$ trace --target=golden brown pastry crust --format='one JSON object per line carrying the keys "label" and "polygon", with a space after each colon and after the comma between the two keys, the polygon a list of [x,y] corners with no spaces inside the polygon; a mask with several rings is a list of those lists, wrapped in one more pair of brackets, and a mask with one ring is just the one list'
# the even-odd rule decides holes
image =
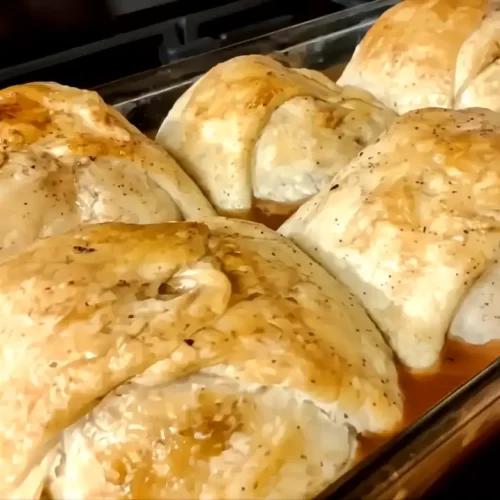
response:
{"label": "golden brown pastry crust", "polygon": [[32,83],[0,90],[0,208],[2,215],[0,222],[0,246],[5,252],[18,250],[40,237],[58,234],[82,224],[110,221],[137,223],[151,223],[214,215],[213,209],[194,183],[168,154],[144,136],[122,116],[104,103],[96,93],[51,83]]}
{"label": "golden brown pastry crust", "polygon": [[[458,60],[463,45],[475,31],[482,28],[483,18],[495,6],[487,0],[404,0],[384,13],[369,31],[357,48],[351,60],[337,82],[341,85],[351,85],[367,90],[383,103],[400,114],[412,110],[427,107],[454,107],[456,95],[467,81],[475,76],[470,61],[464,61],[463,66]],[[481,51],[483,47],[475,47],[474,52]],[[471,102],[469,106],[478,106],[478,103]]]}
{"label": "golden brown pastry crust", "polygon": [[452,317],[462,297],[497,251],[500,239],[500,114],[485,110],[451,111],[429,108],[409,113],[398,119],[377,143],[367,148],[333,179],[331,186],[305,204],[279,230],[345,283],[360,298],[372,317],[387,336],[391,345],[403,363],[412,368],[429,368],[438,360]]}
{"label": "golden brown pastry crust", "polygon": [[218,211],[249,211],[253,198],[282,203],[300,203],[317,192],[343,166],[367,144],[373,142],[395,116],[365,92],[353,89],[343,89],[318,72],[304,69],[286,68],[271,57],[252,55],[237,57],[214,67],[181,96],[168,115],[157,136],[157,141],[169,150],[203,189]]}
{"label": "golden brown pastry crust", "polygon": [[139,226],[100,223],[65,235],[40,240],[29,249],[0,264],[0,337],[3,345],[0,376],[0,404],[4,412],[0,424],[0,493],[5,494],[19,484],[52,446],[60,431],[89,411],[105,393],[134,376],[139,385],[163,385],[197,371],[218,380],[224,378],[255,388],[277,387],[290,392],[297,405],[309,400],[336,425],[352,425],[360,432],[390,431],[401,422],[402,405],[391,351],[355,297],[287,240],[259,224],[220,218],[208,219],[205,224],[191,222]]}

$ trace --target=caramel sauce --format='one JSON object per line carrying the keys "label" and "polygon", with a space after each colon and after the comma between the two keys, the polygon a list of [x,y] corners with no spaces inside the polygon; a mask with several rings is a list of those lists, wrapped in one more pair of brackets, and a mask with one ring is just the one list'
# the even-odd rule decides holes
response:
{"label": "caramel sauce", "polygon": [[0,137],[4,145],[20,145],[33,142],[39,139],[47,131],[51,129],[51,118],[47,109],[38,102],[17,92],[0,93],[0,122],[2,126]]}
{"label": "caramel sauce", "polygon": [[[42,99],[50,93],[45,87],[32,84],[24,87],[23,91],[11,90],[0,92],[0,122],[3,126],[0,132],[0,139],[8,144],[20,146],[32,143],[49,134],[56,134],[65,135],[65,129],[68,125],[63,121],[59,122],[56,117],[57,111],[51,110],[42,104]],[[94,156],[111,155],[119,157],[132,157],[137,146],[127,133],[123,131],[121,123],[105,107],[93,110],[94,120],[103,126],[108,133],[114,129],[122,132],[116,137],[97,134],[84,132],[78,133],[73,129],[67,138],[69,148],[74,154],[93,157]]]}
{"label": "caramel sauce", "polygon": [[282,203],[254,198],[251,210],[231,211],[219,211],[220,215],[232,218],[250,220],[263,224],[271,229],[276,230],[292,215],[297,211],[301,204],[295,203]]}
{"label": "caramel sauce", "polygon": [[165,412],[165,418],[157,418],[147,426],[151,441],[148,447],[143,446],[143,440],[137,442],[131,441],[125,445],[111,446],[104,452],[99,454],[98,459],[103,463],[107,463],[109,482],[120,487],[123,493],[123,498],[138,500],[149,500],[153,498],[163,498],[175,489],[176,482],[182,482],[182,487],[193,494],[193,498],[198,496],[197,488],[203,481],[204,474],[208,478],[209,471],[206,466],[210,458],[220,455],[228,447],[231,436],[236,432],[243,431],[245,422],[252,418],[252,405],[248,400],[230,395],[221,397],[208,391],[203,391],[199,393],[198,405],[194,408],[188,409],[176,414],[174,408]]}
{"label": "caramel sauce", "polygon": [[156,129],[149,129],[141,132],[147,137],[152,140],[155,140],[158,130]]}
{"label": "caramel sauce", "polygon": [[330,67],[325,70],[321,72],[326,75],[328,77],[335,82],[339,79],[344,70],[347,65],[347,63],[340,63],[342,64],[337,64]]}
{"label": "caramel sauce", "polygon": [[[442,354],[442,360],[438,370],[432,373],[414,373],[399,364],[398,367],[399,381],[404,397],[404,420],[402,430],[415,422],[434,406],[479,373],[493,362],[500,357],[500,342],[491,342],[484,345],[474,346],[455,339],[448,339]],[[383,436],[360,437],[360,443],[359,460],[373,453],[378,448],[390,440],[395,434]]]}
{"label": "caramel sauce", "polygon": [[266,200],[254,199],[252,219],[263,224],[272,229],[276,230],[292,215],[297,211],[301,204],[307,200],[305,200],[301,203],[279,203]]}
{"label": "caramel sauce", "polygon": [[82,133],[73,135],[68,142],[70,149],[74,154],[93,157],[110,155],[120,157],[125,157],[129,158],[133,156],[135,149],[135,145],[133,141],[120,141],[113,138],[97,136],[99,135]]}
{"label": "caramel sauce", "polygon": [[38,102],[27,97],[21,94],[11,93],[0,98],[0,122],[11,125],[24,124],[28,123],[41,128],[47,125],[51,121],[48,110]]}

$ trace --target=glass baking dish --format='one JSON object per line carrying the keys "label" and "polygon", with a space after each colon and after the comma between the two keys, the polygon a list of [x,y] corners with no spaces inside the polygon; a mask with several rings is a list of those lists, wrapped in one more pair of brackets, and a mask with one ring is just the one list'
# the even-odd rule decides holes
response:
{"label": "glass baking dish", "polygon": [[274,32],[268,35],[196,56],[156,69],[125,78],[96,88],[108,104],[114,105],[118,109],[142,131],[152,131],[158,128],[175,100],[202,74],[218,63],[236,56],[246,54],[276,54],[280,61],[289,65],[325,70],[344,65],[350,58],[354,48],[377,18],[387,9],[398,2],[398,0],[379,0]]}
{"label": "glass baking dish", "polygon": [[[422,496],[441,477],[472,449],[500,431],[500,358],[491,365],[432,408],[421,418],[360,462],[318,497],[322,499],[389,499],[400,500]],[[108,103],[113,105],[147,135],[153,136],[174,102],[199,76],[216,64],[238,55],[256,53],[273,54],[285,64],[325,71],[332,77],[339,73],[352,54],[355,47],[367,30],[382,13],[397,2],[397,0],[378,0],[368,4],[330,15],[222,49],[196,56],[161,68],[104,85],[96,89]]]}

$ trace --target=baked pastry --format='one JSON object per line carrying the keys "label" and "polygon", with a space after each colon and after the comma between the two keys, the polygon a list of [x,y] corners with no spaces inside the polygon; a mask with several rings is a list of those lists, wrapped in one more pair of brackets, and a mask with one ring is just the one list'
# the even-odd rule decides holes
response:
{"label": "baked pastry", "polygon": [[466,296],[460,306],[454,318],[450,328],[450,334],[455,337],[472,344],[480,345],[493,341],[500,341],[500,265],[496,263],[488,267],[485,272],[476,282]]}
{"label": "baked pastry", "polygon": [[500,2],[496,0],[404,0],[384,13],[364,37],[338,81],[339,85],[352,85],[368,91],[387,106],[401,114],[411,110],[427,107],[441,107],[461,109],[471,107],[484,107],[500,112],[500,50]]}
{"label": "baked pastry", "polygon": [[158,132],[157,139],[176,158],[202,189],[220,213],[247,217],[254,203],[268,212],[281,213],[294,209],[330,181],[331,177],[364,147],[374,141],[395,117],[394,113],[378,103],[368,94],[359,90],[339,87],[320,72],[304,69],[287,68],[271,57],[253,55],[237,57],[214,67],[183,94],[173,107]]}
{"label": "baked pastry", "polygon": [[63,451],[48,487],[52,498],[119,499],[187,499],[208,498],[227,499],[268,498],[285,499],[309,498],[318,493],[352,464],[355,450],[355,433],[346,426],[338,426],[310,402],[298,403],[293,394],[277,388],[256,391],[251,387],[223,377],[215,378],[208,374],[191,376],[180,381],[153,388],[134,384],[122,386],[114,391],[93,411],[64,433]]}
{"label": "baked pastry", "polygon": [[110,221],[137,223],[152,223],[214,215],[213,209],[194,183],[167,153],[144,136],[121,115],[103,102],[95,92],[81,90],[52,83],[33,83],[0,90],[0,208],[2,215],[0,223],[0,249],[5,253],[19,250],[37,238],[61,233],[82,224]]}
{"label": "baked pastry", "polygon": [[500,239],[500,115],[491,111],[476,109],[457,111],[429,108],[408,113],[397,120],[377,143],[367,148],[333,179],[331,185],[304,205],[280,228],[280,232],[291,239],[349,287],[361,300],[371,316],[386,335],[393,349],[406,366],[416,369],[429,369],[438,361],[452,317],[461,299],[498,250]]}
{"label": "baked pastry", "polygon": [[[183,222],[154,225],[97,224],[60,236],[44,239],[0,264],[0,332],[2,347],[0,389],[0,492],[3,499],[28,480],[31,492],[35,490],[34,478],[42,476],[38,465],[45,456],[54,472],[48,486],[55,498],[138,498],[141,491],[158,498],[196,498],[209,491],[219,498],[247,498],[250,491],[263,498],[272,490],[281,498],[313,496],[352,463],[356,447],[355,432],[387,432],[401,424],[402,405],[392,353],[356,298],[342,285],[288,241],[258,223],[210,217],[205,223]],[[60,442],[59,460],[53,463],[53,447]],[[223,482],[229,473],[234,483]]]}

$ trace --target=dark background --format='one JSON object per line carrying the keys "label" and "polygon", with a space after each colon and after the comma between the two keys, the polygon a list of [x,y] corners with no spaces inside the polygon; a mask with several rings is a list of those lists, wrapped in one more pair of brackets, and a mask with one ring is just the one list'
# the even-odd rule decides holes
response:
{"label": "dark background", "polygon": [[60,83],[80,87],[92,88],[129,75],[150,70],[169,63],[293,25],[363,3],[368,0],[315,0],[292,2],[285,0],[0,0],[0,42],[5,48],[0,59],[0,87],[32,81],[56,81]]}
{"label": "dark background", "polygon": [[500,434],[495,437],[482,446],[475,450],[462,462],[447,475],[438,482],[425,498],[429,500],[441,500],[449,498],[477,499],[500,498],[500,479],[498,475],[500,456]]}
{"label": "dark background", "polygon": [[0,43],[6,44],[10,50],[2,52],[2,66],[25,59],[28,54],[30,59],[54,51],[58,51],[105,35],[110,26],[113,15],[109,3],[105,0],[1,0],[0,5]]}

